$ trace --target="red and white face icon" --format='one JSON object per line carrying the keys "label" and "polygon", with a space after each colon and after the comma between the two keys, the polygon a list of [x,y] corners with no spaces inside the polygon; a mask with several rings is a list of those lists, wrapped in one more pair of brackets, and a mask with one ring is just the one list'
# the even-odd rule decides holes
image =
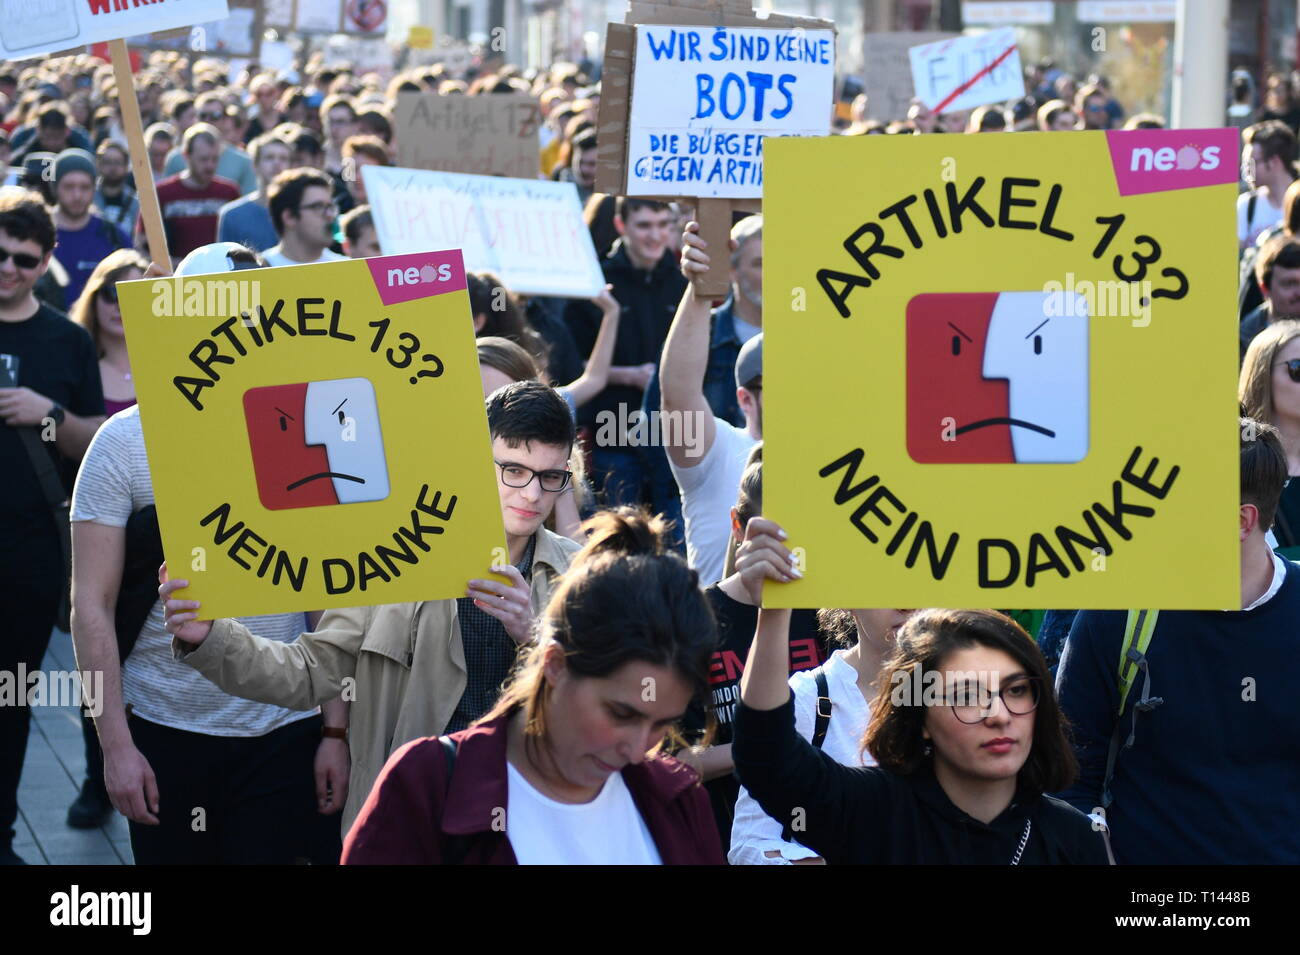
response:
{"label": "red and white face icon", "polygon": [[1082,295],[1062,292],[922,294],[912,298],[907,307],[907,440],[909,455],[919,463],[1065,463],[1083,460],[1089,448],[1089,409],[1088,304]]}
{"label": "red and white face icon", "polygon": [[244,393],[244,408],[259,495],[262,505],[272,510],[384,500],[389,495],[389,481],[374,389],[367,379],[352,378],[252,388]]}

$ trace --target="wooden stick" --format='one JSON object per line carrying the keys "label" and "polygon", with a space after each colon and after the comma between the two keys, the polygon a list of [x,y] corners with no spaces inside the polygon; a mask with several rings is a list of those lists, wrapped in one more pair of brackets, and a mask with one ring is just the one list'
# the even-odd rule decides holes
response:
{"label": "wooden stick", "polygon": [[134,85],[126,42],[124,38],[108,41],[116,84],[118,100],[140,204],[140,211],[152,261],[170,273],[172,268],[164,227],[143,132],[141,115]]}
{"label": "wooden stick", "polygon": [[709,270],[694,280],[696,297],[707,299],[723,299],[730,293],[730,249],[731,211],[732,199],[698,198],[696,206],[696,220],[700,226],[700,236],[707,245],[707,253],[711,261]]}

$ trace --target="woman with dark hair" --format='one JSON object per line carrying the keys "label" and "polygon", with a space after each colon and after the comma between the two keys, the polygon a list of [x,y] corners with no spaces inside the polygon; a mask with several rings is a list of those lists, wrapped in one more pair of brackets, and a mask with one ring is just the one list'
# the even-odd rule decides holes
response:
{"label": "woman with dark hair", "polygon": [[[952,864],[1106,864],[1108,847],[1088,817],[1045,792],[1065,790],[1078,772],[1045,664],[1031,638],[1009,618],[990,610],[923,610],[897,632],[896,648],[883,665],[864,745],[879,765],[847,768],[797,735],[787,679],[789,610],[762,610],[743,680],[732,753],[741,782],[771,817],[788,822],[799,840],[831,863]],[[736,564],[765,563],[778,580],[793,580],[797,572],[780,526],[757,517],[750,521]]]}
{"label": "woman with dark hair", "polygon": [[716,629],[695,572],[667,549],[663,522],[630,508],[603,512],[586,524],[590,535],[547,607],[534,643],[493,709],[466,731],[411,741],[393,754],[383,769],[345,843],[342,864],[721,864],[722,858],[708,800],[695,772],[658,752],[692,701],[705,695]]}
{"label": "woman with dark hair", "polygon": [[143,256],[131,249],[117,249],[101,260],[88,279],[69,317],[86,329],[96,346],[104,395],[106,415],[110,416],[135,404],[135,387],[131,371],[116,286],[118,282],[143,278],[148,265]]}

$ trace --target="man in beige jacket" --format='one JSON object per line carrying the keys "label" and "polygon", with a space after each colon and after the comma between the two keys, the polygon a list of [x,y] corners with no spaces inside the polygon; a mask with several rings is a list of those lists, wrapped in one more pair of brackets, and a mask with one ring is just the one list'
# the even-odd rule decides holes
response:
{"label": "man in beige jacket", "polygon": [[175,655],[232,695],[293,708],[307,709],[340,695],[352,702],[349,738],[352,761],[349,790],[342,823],[346,834],[389,755],[409,740],[462,730],[491,706],[521,647],[531,642],[533,618],[542,610],[579,545],[542,527],[571,476],[567,466],[574,438],[574,421],[566,404],[556,391],[533,380],[503,386],[488,398],[487,411],[511,565],[492,568],[513,582],[508,586],[489,579],[471,581],[463,598],[326,611],[316,631],[302,634],[290,644],[258,638],[234,620],[199,621],[198,602],[172,599],[171,592],[188,585],[184,580],[167,581],[160,589]]}

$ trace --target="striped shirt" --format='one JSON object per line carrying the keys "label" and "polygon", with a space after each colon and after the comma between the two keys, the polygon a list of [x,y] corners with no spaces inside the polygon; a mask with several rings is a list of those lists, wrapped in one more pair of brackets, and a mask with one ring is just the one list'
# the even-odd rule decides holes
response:
{"label": "striped shirt", "polygon": [[[175,729],[219,737],[257,737],[315,713],[243,700],[225,693],[189,666],[172,658],[170,635],[165,631],[162,602],[157,600],[121,672],[123,697],[135,716]],[[74,490],[71,520],[124,528],[132,513],[155,503],[138,410],[135,405],[113,416],[96,433],[85,455]],[[238,618],[240,623],[257,635],[289,644],[307,627],[301,612]]]}

